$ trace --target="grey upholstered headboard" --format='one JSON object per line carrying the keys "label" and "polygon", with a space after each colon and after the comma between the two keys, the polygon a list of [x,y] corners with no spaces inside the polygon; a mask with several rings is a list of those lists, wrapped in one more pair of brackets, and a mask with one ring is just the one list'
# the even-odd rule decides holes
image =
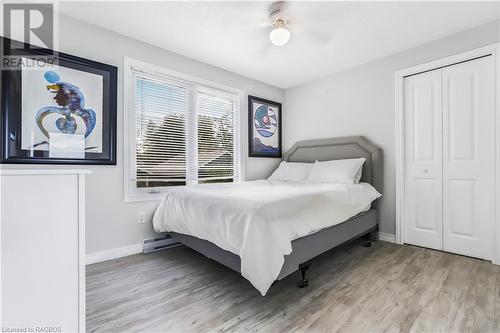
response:
{"label": "grey upholstered headboard", "polygon": [[382,194],[383,161],[382,150],[361,136],[352,136],[350,137],[343,137],[324,139],[300,141],[294,144],[293,147],[286,152],[283,159],[290,162],[311,162],[340,159],[357,158],[364,157],[366,160],[363,166],[362,176],[361,181],[370,183]]}

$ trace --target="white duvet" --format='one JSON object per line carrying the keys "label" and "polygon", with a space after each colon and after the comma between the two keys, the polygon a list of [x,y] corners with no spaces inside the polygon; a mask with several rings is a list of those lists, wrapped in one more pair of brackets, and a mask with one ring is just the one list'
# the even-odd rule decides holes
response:
{"label": "white duvet", "polygon": [[247,279],[264,295],[280,273],[284,260],[284,256],[291,253],[291,241],[345,221],[361,212],[368,210],[372,201],[381,196],[370,184],[362,183],[353,185],[326,183],[287,182],[266,180],[243,182],[244,183],[208,184],[175,188],[168,192],[155,213],[153,220],[154,229],[158,232],[175,232],[189,235],[212,242],[221,248],[240,256],[241,260],[241,274]]}

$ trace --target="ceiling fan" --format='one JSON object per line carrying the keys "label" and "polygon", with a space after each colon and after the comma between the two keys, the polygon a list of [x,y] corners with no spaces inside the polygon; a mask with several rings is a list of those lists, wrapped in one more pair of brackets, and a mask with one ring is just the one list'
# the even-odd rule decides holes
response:
{"label": "ceiling fan", "polygon": [[270,41],[277,46],[283,46],[289,41],[291,34],[289,27],[291,20],[288,16],[283,13],[282,9],[284,8],[285,2],[283,1],[279,1],[271,4],[268,10],[269,14],[269,18],[271,22],[272,29],[269,34]]}
{"label": "ceiling fan", "polygon": [[[291,38],[302,41],[306,41],[306,45],[311,43],[325,45],[332,39],[333,34],[325,28],[332,19],[330,11],[322,11],[320,5],[310,6],[306,2],[278,1],[270,4],[267,8],[267,17],[263,20],[255,19],[258,14],[246,16],[244,22],[240,19],[232,21],[234,25],[242,26],[251,31],[255,35],[258,40],[253,52],[253,57],[257,59],[266,59],[270,52],[276,51],[288,43]],[[233,20],[230,15],[227,20]]]}
{"label": "ceiling fan", "polygon": [[[284,1],[278,1],[271,4],[268,9],[269,21],[266,25],[272,28],[269,34],[269,38],[272,44],[279,46],[286,45],[290,39],[292,33],[304,33],[313,39],[322,43],[326,43],[330,40],[331,36],[323,31],[318,30],[315,26],[322,20],[317,12],[313,17],[305,16],[303,12],[298,12],[293,15],[294,8],[297,11],[297,6]],[[302,17],[301,22],[292,20],[292,16]]]}

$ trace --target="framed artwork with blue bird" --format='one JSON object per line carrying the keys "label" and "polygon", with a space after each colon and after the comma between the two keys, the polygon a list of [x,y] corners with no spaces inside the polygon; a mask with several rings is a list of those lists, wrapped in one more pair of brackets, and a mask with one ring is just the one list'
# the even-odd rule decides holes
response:
{"label": "framed artwork with blue bird", "polygon": [[2,134],[1,139],[2,152],[1,163],[60,164],[97,164],[116,165],[117,67],[110,65],[46,49],[35,48],[9,39],[2,38],[2,56],[16,58],[16,67],[1,71],[0,97]]}
{"label": "framed artwork with blue bird", "polygon": [[261,157],[282,158],[282,135],[281,131],[282,113],[282,104],[265,99],[249,95],[248,97],[249,141],[249,157]]}

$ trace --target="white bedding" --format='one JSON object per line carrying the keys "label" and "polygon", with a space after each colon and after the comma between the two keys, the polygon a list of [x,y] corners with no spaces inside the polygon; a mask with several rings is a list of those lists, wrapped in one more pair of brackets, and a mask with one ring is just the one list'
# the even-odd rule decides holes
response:
{"label": "white bedding", "polygon": [[280,273],[284,260],[284,256],[291,253],[291,241],[345,221],[361,212],[368,210],[372,201],[381,195],[368,183],[348,184],[288,182],[264,180],[231,184],[207,184],[176,188],[169,191],[155,212],[153,220],[154,229],[158,232],[166,232],[170,231],[189,235],[209,241],[224,249],[240,256],[242,276],[248,279],[263,296]]}

